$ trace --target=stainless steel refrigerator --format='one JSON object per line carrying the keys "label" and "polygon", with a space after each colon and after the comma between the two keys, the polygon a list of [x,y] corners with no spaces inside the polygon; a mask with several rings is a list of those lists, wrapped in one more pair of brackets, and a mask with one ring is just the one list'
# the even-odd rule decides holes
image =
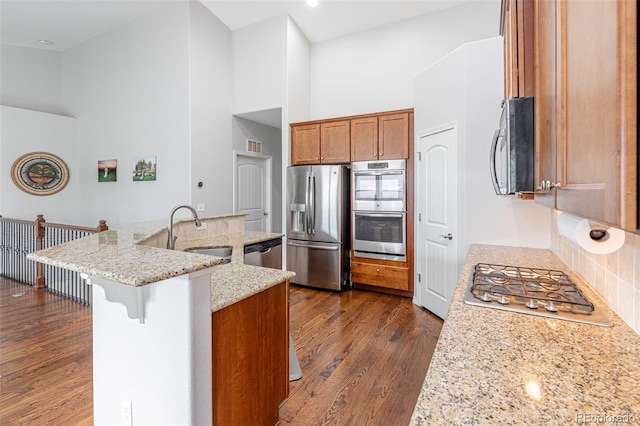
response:
{"label": "stainless steel refrigerator", "polygon": [[350,222],[349,218],[350,208],[349,186],[350,173],[347,165],[313,165],[311,166],[290,166],[287,171],[287,240],[286,269],[297,274],[290,282],[302,285],[338,291],[343,289],[349,285]]}

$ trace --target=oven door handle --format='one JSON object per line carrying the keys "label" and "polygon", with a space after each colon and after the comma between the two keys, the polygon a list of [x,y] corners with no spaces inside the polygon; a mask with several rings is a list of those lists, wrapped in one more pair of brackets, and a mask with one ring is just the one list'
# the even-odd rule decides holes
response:
{"label": "oven door handle", "polygon": [[375,171],[367,172],[369,171],[354,172],[355,177],[356,176],[374,176],[395,175],[400,175],[404,174],[404,170],[397,170],[393,171],[384,171],[386,172],[379,171]]}
{"label": "oven door handle", "polygon": [[355,212],[354,214],[355,216],[366,217],[386,217],[399,218],[403,218],[405,214],[401,214],[381,213],[363,213]]}

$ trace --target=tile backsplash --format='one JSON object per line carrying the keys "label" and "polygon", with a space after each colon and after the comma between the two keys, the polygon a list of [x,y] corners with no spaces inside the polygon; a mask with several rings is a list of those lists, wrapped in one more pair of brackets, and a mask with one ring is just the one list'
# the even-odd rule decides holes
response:
{"label": "tile backsplash", "polygon": [[621,249],[613,253],[605,255],[598,255],[588,252],[565,237],[558,232],[557,219],[559,212],[552,210],[551,241],[551,248],[554,253],[575,272],[581,276],[631,328],[640,334],[640,235],[625,231],[625,243]]}

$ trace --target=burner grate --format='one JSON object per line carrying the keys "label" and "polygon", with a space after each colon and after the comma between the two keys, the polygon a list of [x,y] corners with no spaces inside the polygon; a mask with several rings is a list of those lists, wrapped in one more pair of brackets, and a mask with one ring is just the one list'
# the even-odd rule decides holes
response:
{"label": "burner grate", "polygon": [[476,265],[471,288],[471,292],[476,298],[486,302],[495,300],[502,304],[507,304],[513,301],[524,304],[529,308],[536,309],[540,304],[550,311],[564,310],[579,313],[592,313],[595,309],[594,305],[585,297],[565,273],[560,271],[535,268],[480,263]]}

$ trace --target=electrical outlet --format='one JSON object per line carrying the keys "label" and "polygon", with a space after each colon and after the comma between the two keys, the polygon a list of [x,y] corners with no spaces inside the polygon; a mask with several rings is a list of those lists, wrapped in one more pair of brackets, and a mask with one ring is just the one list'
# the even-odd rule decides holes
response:
{"label": "electrical outlet", "polygon": [[130,401],[122,400],[122,421],[124,426],[133,426],[132,415],[132,404]]}
{"label": "electrical outlet", "polygon": [[197,211],[200,212],[204,212],[205,210],[205,203],[198,203],[197,206]]}
{"label": "electrical outlet", "polygon": [[197,230],[206,230],[207,228],[207,223],[205,222],[201,222],[201,226],[197,227]]}

